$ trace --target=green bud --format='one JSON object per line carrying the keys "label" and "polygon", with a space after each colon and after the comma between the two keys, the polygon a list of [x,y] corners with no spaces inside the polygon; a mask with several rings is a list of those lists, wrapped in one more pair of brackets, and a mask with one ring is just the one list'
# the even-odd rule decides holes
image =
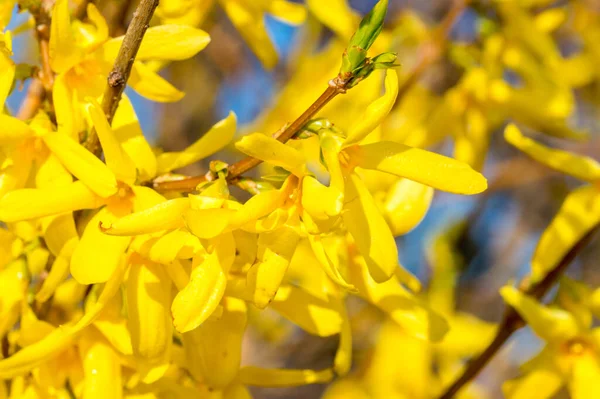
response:
{"label": "green bud", "polygon": [[209,168],[212,173],[216,176],[222,177],[220,176],[226,177],[228,172],[228,164],[222,161],[218,160],[214,160],[209,163]]}
{"label": "green bud", "polygon": [[383,29],[383,23],[387,12],[388,0],[380,0],[366,16],[362,20],[357,31],[353,35],[344,53],[341,67],[340,74],[347,74],[352,73],[364,63],[367,58],[367,52]]}
{"label": "green bud", "polygon": [[303,130],[313,133],[317,133],[322,129],[327,129],[331,127],[333,125],[330,120],[329,120],[325,118],[316,118],[318,119],[313,119],[309,121],[305,126],[304,124]]}

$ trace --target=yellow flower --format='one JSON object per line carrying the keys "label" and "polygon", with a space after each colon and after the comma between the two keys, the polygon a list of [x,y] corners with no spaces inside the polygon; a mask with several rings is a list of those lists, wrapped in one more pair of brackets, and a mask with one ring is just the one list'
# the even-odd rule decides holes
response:
{"label": "yellow flower", "polygon": [[[70,135],[76,136],[83,128],[83,119],[81,107],[86,101],[86,97],[97,99],[101,96],[106,85],[106,79],[117,56],[124,36],[110,39],[106,22],[93,3],[87,5],[87,14],[91,23],[84,23],[78,20],[71,22],[67,0],[58,0],[53,8],[50,38],[50,65],[57,75],[53,89],[53,97],[58,125]],[[148,28],[138,52],[127,84],[140,94],[152,100],[165,102],[178,101],[185,94],[178,90],[152,70],[144,61],[157,60],[166,61],[187,59],[202,50],[210,41],[209,35],[198,29],[183,25],[161,25]]]}
{"label": "yellow flower", "polygon": [[[391,281],[381,284],[371,283],[367,289],[359,288],[360,292],[368,292],[367,300],[382,298],[374,305],[386,311],[387,315],[378,332],[376,343],[363,363],[358,365],[357,371],[331,384],[324,395],[325,399],[362,398],[423,398],[436,397],[446,385],[452,381],[464,365],[464,360],[482,350],[490,341],[495,331],[495,326],[466,313],[457,311],[455,307],[455,289],[462,263],[456,254],[455,241],[461,226],[453,226],[450,230],[437,237],[428,254],[428,260],[434,269],[429,288],[423,293],[420,304],[409,297],[401,294],[401,288],[393,288]],[[486,398],[486,394],[478,386],[472,386],[467,390],[460,391],[459,398]],[[399,303],[405,302],[395,310],[387,311],[392,298]],[[405,361],[398,362],[399,357]]]}
{"label": "yellow flower", "polygon": [[[379,125],[389,112],[397,97],[398,83],[396,72],[390,71],[386,79],[386,93],[367,108],[364,114],[350,130],[345,139],[326,130],[320,132],[322,157],[330,173],[330,184],[328,188],[324,187],[317,181],[308,177],[303,180],[302,204],[308,214],[316,220],[341,215],[348,230],[366,261],[371,274],[378,283],[389,279],[398,267],[396,246],[390,229],[378,210],[374,200],[355,170],[357,168],[376,170],[412,180],[438,189],[461,194],[474,194],[483,191],[487,186],[485,178],[465,164],[424,150],[409,147],[398,143],[382,141],[368,144],[358,144]],[[255,134],[244,138],[237,144],[237,148],[249,155],[283,168],[300,177],[304,177],[305,162],[299,153],[271,138]]]}
{"label": "yellow flower", "polygon": [[590,183],[574,190],[566,198],[557,214],[543,233],[536,248],[532,261],[532,281],[540,281],[573,246],[580,239],[589,231],[600,222],[600,164],[591,158],[574,154],[561,150],[548,148],[523,135],[515,125],[509,125],[505,131],[505,138],[508,142],[539,162],[549,167]]}
{"label": "yellow flower", "polygon": [[597,328],[592,328],[592,318],[586,303],[590,291],[582,284],[565,279],[561,283],[558,302],[564,308],[544,306],[513,287],[505,287],[500,290],[505,301],[517,310],[536,334],[547,343],[537,355],[522,366],[523,376],[505,383],[503,389],[507,398],[515,399],[522,398],[551,398],[565,383],[572,398],[581,398],[594,397],[600,394],[599,386],[594,383],[600,375],[599,337]]}

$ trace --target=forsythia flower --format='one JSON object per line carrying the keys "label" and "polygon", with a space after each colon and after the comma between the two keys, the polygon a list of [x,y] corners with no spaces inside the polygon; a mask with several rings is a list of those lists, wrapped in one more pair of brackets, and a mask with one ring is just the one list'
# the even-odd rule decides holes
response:
{"label": "forsythia flower", "polygon": [[[393,316],[383,322],[371,354],[363,364],[359,364],[358,370],[347,377],[334,382],[326,392],[323,399],[354,398],[421,398],[436,397],[442,388],[451,381],[462,367],[462,361],[483,349],[489,342],[496,327],[473,316],[455,310],[455,289],[462,262],[455,252],[455,237],[461,230],[461,226],[454,226],[451,230],[438,236],[428,253],[430,262],[433,266],[433,274],[429,287],[423,295],[423,300],[450,323],[449,332],[438,342],[430,342],[416,337],[394,322]],[[477,386],[461,392],[459,398],[482,398],[487,397]]]}
{"label": "forsythia flower", "polygon": [[536,397],[541,399],[552,397],[566,383],[572,398],[590,398],[600,395],[600,390],[595,382],[600,375],[600,355],[598,351],[598,328],[592,328],[592,315],[589,308],[590,290],[584,285],[565,278],[561,283],[557,302],[560,307],[540,305],[536,300],[521,293],[513,287],[503,287],[501,293],[505,301],[517,310],[537,335],[547,343],[537,355],[522,366],[523,376],[517,379],[506,382],[503,388],[507,398],[511,399]]}
{"label": "forsythia flower", "polygon": [[565,199],[559,211],[541,236],[532,260],[532,281],[540,281],[573,246],[579,240],[589,231],[600,222],[600,193],[598,183],[600,179],[600,164],[591,158],[574,154],[561,150],[548,148],[527,137],[523,136],[516,126],[510,124],[505,131],[505,138],[508,142],[539,162],[549,167],[590,183],[574,190]]}
{"label": "forsythia flower", "polygon": [[[85,104],[87,96],[97,99],[102,95],[106,82],[106,78],[118,53],[123,37],[110,39],[106,22],[93,3],[87,5],[87,14],[91,23],[84,23],[78,20],[71,21],[67,0],[58,0],[53,8],[50,38],[50,65],[57,75],[53,91],[58,126],[70,135],[77,135],[83,128],[81,105]],[[211,41],[207,33],[185,25],[161,25],[148,28],[134,62],[128,84],[141,95],[155,101],[167,102],[180,100],[184,94],[161,77],[142,61],[156,60],[165,61],[188,59],[203,49]]]}

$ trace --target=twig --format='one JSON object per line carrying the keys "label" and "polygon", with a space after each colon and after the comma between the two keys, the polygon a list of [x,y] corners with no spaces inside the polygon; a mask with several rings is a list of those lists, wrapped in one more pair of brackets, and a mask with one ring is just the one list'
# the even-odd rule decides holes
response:
{"label": "twig", "polygon": [[[113,67],[107,78],[107,86],[104,93],[102,104],[103,110],[109,123],[111,123],[128,80],[131,70],[144,35],[149,25],[151,19],[158,4],[159,0],[141,0],[134,14],[131,23],[128,28]],[[94,128],[87,139],[85,145],[88,149],[98,156],[100,156],[102,150],[96,133]]]}
{"label": "twig", "polygon": [[471,0],[455,0],[452,6],[438,26],[433,35],[433,40],[424,45],[422,50],[421,57],[408,76],[400,86],[396,102],[398,104],[412,87],[417,83],[429,66],[439,59],[445,46],[452,27]]}
{"label": "twig", "polygon": [[[498,328],[498,332],[487,348],[478,356],[470,361],[463,372],[447,389],[438,399],[450,399],[463,387],[476,377],[513,333],[524,326],[525,322],[512,306],[507,306],[504,315],[503,319]],[[569,250],[558,263],[555,268],[546,275],[544,279],[539,282],[527,287],[527,282],[521,283],[521,290],[526,294],[539,299],[543,297],[546,293],[556,282],[576,257],[591,240],[595,233],[600,229],[600,225],[596,225]]]}
{"label": "twig", "polygon": [[26,95],[19,109],[17,114],[17,118],[21,120],[28,120],[34,117],[41,105],[45,97],[46,91],[42,82],[40,78],[34,77],[29,87]]}
{"label": "twig", "polygon": [[41,67],[31,84],[24,100],[16,116],[22,120],[27,120],[33,118],[47,96],[50,98],[54,81],[54,75],[50,65],[49,46],[49,37],[51,18],[50,14],[52,5],[52,1],[44,0],[34,7],[28,9],[33,16],[35,21],[35,34],[39,47],[41,63]]}
{"label": "twig", "polygon": [[[330,81],[328,87],[312,105],[301,115],[293,122],[283,130],[274,134],[273,137],[280,141],[285,143],[296,135],[308,121],[314,117],[317,113],[337,95],[345,92],[347,83],[348,82],[339,77]],[[194,190],[198,184],[207,181],[207,175],[202,175],[174,181],[154,180],[153,187],[158,191],[172,191],[189,192]],[[234,181],[243,174],[253,168],[259,165],[262,161],[252,157],[246,157],[240,161],[229,166],[228,171],[227,178],[230,182]]]}
{"label": "twig", "polygon": [[49,41],[51,17],[50,14],[50,10],[53,3],[54,2],[45,0],[41,4],[41,6],[34,16],[36,24],[36,36],[38,40],[42,67],[40,73],[40,78],[47,93],[51,93],[54,81],[54,74],[51,68],[50,61]]}

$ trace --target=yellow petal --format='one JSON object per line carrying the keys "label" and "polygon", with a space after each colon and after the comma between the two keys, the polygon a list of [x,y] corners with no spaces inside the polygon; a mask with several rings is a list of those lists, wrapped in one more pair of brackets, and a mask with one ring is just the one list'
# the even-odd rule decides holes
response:
{"label": "yellow petal", "polygon": [[[369,386],[374,397],[392,397],[398,390],[397,386],[402,386],[402,393],[411,398],[423,398],[433,396],[432,385],[434,381],[431,377],[431,365],[433,361],[429,343],[425,340],[416,338],[388,319],[382,325],[376,337],[376,344],[370,359],[370,366],[363,377],[365,385]],[[398,358],[406,359],[406,362],[397,362]],[[440,363],[445,362],[445,358]]]}
{"label": "yellow petal", "polygon": [[243,385],[239,383],[234,383],[225,389],[223,399],[252,399],[252,396],[248,389]]}
{"label": "yellow petal", "polygon": [[49,272],[36,296],[36,300],[42,303],[48,300],[52,295],[58,286],[69,276],[71,255],[78,244],[78,237],[74,237],[64,245],[61,250],[59,255],[55,259]]}
{"label": "yellow petal", "polygon": [[310,384],[327,383],[333,378],[333,374],[332,370],[328,369],[318,371],[314,370],[273,369],[267,369],[251,366],[247,366],[240,369],[239,380],[246,385],[269,387],[285,387],[298,386]]}
{"label": "yellow petal", "polygon": [[[0,40],[0,107],[4,108],[5,101],[9,93],[12,86],[16,68],[14,63],[7,55],[11,53],[2,50],[10,50],[12,43],[10,31],[7,31],[4,35],[3,44]],[[10,1],[6,1],[9,8],[11,13],[14,6]],[[1,21],[2,17],[3,6],[0,4],[0,25],[2,25]],[[0,30],[4,30],[4,26],[0,26]]]}
{"label": "yellow petal", "polygon": [[268,12],[273,16],[281,20],[290,24],[298,25],[304,22],[307,14],[306,9],[303,5],[294,3],[290,1],[286,0],[275,0],[270,2],[268,9]]}
{"label": "yellow petal", "polygon": [[401,286],[396,276],[383,283],[376,283],[371,277],[364,262],[355,259],[349,266],[349,280],[358,289],[359,295],[389,315],[392,320],[403,328],[408,335],[423,340],[440,341],[448,331],[448,324],[445,319]]}
{"label": "yellow petal", "polygon": [[89,307],[83,317],[76,323],[59,327],[41,340],[32,345],[26,347],[22,349],[14,355],[6,359],[0,360],[0,379],[7,379],[27,372],[55,356],[73,343],[77,336],[84,328],[88,326],[95,320],[106,305],[119,290],[125,271],[125,267],[119,267],[115,272],[105,286],[96,303]]}
{"label": "yellow petal", "polygon": [[34,130],[28,125],[24,122],[18,119],[5,114],[0,114],[0,144],[5,145],[8,143],[17,141],[25,139],[31,137],[35,134]]}
{"label": "yellow petal", "polygon": [[319,135],[321,151],[326,165],[330,175],[330,182],[329,187],[334,190],[343,195],[344,191],[344,177],[340,163],[339,156],[343,143],[340,137],[332,132],[322,130]]}
{"label": "yellow petal", "polygon": [[188,285],[178,293],[172,303],[171,310],[175,327],[180,332],[187,332],[192,330],[202,324],[213,312],[216,308],[224,294],[226,283],[226,275],[219,261],[216,251],[206,256],[196,256],[193,262],[192,271]]}
{"label": "yellow petal", "polygon": [[223,148],[233,139],[236,129],[236,116],[232,111],[227,117],[216,124],[196,142],[183,151],[179,152],[169,152],[161,154],[157,158],[159,174],[165,173],[193,163],[205,158],[215,153]]}
{"label": "yellow petal", "polygon": [[303,329],[310,334],[325,337],[340,333],[343,322],[342,316],[332,300],[326,301],[315,296],[300,288],[289,285],[280,287],[270,307],[274,310]]}
{"label": "yellow petal", "polygon": [[302,180],[302,205],[307,212],[314,218],[318,220],[325,220],[331,217],[339,215],[342,211],[344,200],[343,193],[333,188],[327,187],[322,184],[312,176],[305,176]]}
{"label": "yellow petal", "polygon": [[349,40],[358,25],[358,16],[351,8],[346,0],[330,0],[326,1],[312,0],[307,0],[306,3],[312,14],[322,23],[334,32],[344,40]]}
{"label": "yellow petal", "polygon": [[297,150],[271,137],[258,133],[254,133],[243,137],[240,141],[238,141],[235,145],[238,150],[248,155],[269,163],[273,165],[281,167],[298,176],[306,175],[306,161],[302,154]]}
{"label": "yellow petal", "polygon": [[98,317],[94,322],[94,325],[110,343],[116,350],[125,355],[132,355],[133,353],[130,334],[127,325],[125,317],[122,316],[124,302],[123,297],[120,295],[114,297],[106,306]]}
{"label": "yellow petal", "polygon": [[438,344],[440,349],[449,355],[454,355],[458,357],[465,358],[475,356],[485,349],[492,340],[497,329],[495,325],[491,323],[485,322],[469,314],[460,312],[455,314],[448,320],[450,327],[449,331],[444,338],[442,342]]}
{"label": "yellow petal", "polygon": [[96,28],[95,37],[95,42],[102,42],[106,40],[109,36],[109,32],[107,23],[105,19],[100,12],[94,3],[88,3],[86,8],[87,14],[87,18],[94,24]]}
{"label": "yellow petal", "polygon": [[87,329],[79,343],[80,352],[82,356],[82,362],[85,381],[82,396],[87,399],[113,398],[117,399],[122,398],[123,389],[121,375],[121,366],[119,358],[113,349],[100,334],[99,332],[93,329]]}
{"label": "yellow petal", "polygon": [[434,192],[433,188],[407,179],[400,179],[388,190],[384,205],[384,213],[394,236],[406,234],[418,226],[425,216],[430,207]]}
{"label": "yellow petal", "polygon": [[77,46],[75,38],[72,30],[68,5],[68,0],[58,0],[55,4],[52,14],[50,32],[49,51],[51,68],[57,73],[61,73],[66,71],[80,60],[81,52]]}
{"label": "yellow petal", "polygon": [[345,147],[355,144],[361,141],[378,126],[381,124],[392,108],[396,100],[398,93],[398,77],[396,71],[392,69],[386,69],[385,94],[376,100],[368,106],[365,112],[350,129],[347,137],[344,143]]}
{"label": "yellow petal", "polygon": [[462,134],[458,134],[455,140],[454,151],[454,157],[458,160],[466,163],[476,170],[480,172],[483,168],[486,156],[489,146],[490,134],[488,117],[479,108],[471,107],[466,110],[465,121],[465,128]]}
{"label": "yellow petal", "polygon": [[93,122],[97,135],[102,147],[107,166],[118,180],[131,185],[136,181],[137,175],[135,165],[121,146],[108,122],[100,105],[92,98],[87,99],[89,104],[87,110]]}
{"label": "yellow petal", "polygon": [[93,154],[71,138],[65,134],[52,132],[43,136],[43,140],[48,147],[60,160],[63,165],[75,176],[89,187],[93,191],[100,196],[104,198],[111,196],[117,192],[117,182],[115,176],[108,167]]}
{"label": "yellow petal", "polygon": [[149,187],[135,185],[135,186],[130,187],[134,194],[134,197],[132,201],[133,209],[134,212],[140,212],[152,208],[161,204],[165,202],[166,198],[160,194]]}
{"label": "yellow petal", "polygon": [[338,348],[335,355],[333,368],[336,373],[336,375],[342,377],[349,373],[352,363],[352,332],[349,318],[345,308],[345,305],[342,300],[338,300],[338,307],[343,318],[342,327],[340,333]]}
{"label": "yellow petal", "polygon": [[3,295],[0,310],[0,334],[7,334],[18,320],[22,301],[25,299],[26,292],[26,288],[30,281],[28,275],[26,262],[22,257],[4,266],[0,273],[0,288]]}
{"label": "yellow petal", "polygon": [[166,360],[171,347],[173,325],[169,311],[171,300],[171,281],[166,272],[164,266],[134,255],[131,260],[131,268],[127,284],[128,327],[131,334],[133,352],[140,361],[143,367],[148,367],[160,364]]}
{"label": "yellow petal", "polygon": [[592,183],[596,181],[600,180],[600,164],[589,157],[577,155],[566,151],[556,149],[552,149],[542,145],[531,139],[524,136],[515,125],[508,125],[505,131],[505,138],[508,142],[534,159],[549,167],[558,171]]}
{"label": "yellow petal", "polygon": [[101,221],[110,220],[116,220],[120,215],[119,211],[108,207],[104,207],[92,218],[86,227],[79,243],[75,249],[71,258],[70,270],[73,276],[78,282],[85,285],[99,283],[107,281],[114,271],[123,260],[124,253],[128,246],[130,241],[130,237],[117,237],[106,235],[100,230],[99,225]]}
{"label": "yellow petal", "polygon": [[[148,28],[144,36],[136,57],[139,61],[152,59],[163,60],[183,60],[192,57],[207,46],[210,41],[209,35],[205,32],[199,29],[183,25],[161,25]],[[109,40],[104,44],[103,49],[105,58],[112,62],[116,57],[123,40],[123,36]]]}
{"label": "yellow petal", "polygon": [[67,186],[43,189],[24,189],[12,191],[0,199],[0,220],[7,222],[32,219],[76,210],[87,209],[93,209],[102,205],[103,200],[96,195],[84,184],[80,180]]}
{"label": "yellow petal", "polygon": [[285,192],[282,187],[282,190],[272,190],[264,191],[252,197],[230,218],[229,222],[232,227],[236,227],[241,226],[252,221],[255,221],[267,215],[283,205],[285,198]]}
{"label": "yellow petal", "polygon": [[237,29],[253,52],[267,69],[273,68],[277,62],[278,57],[274,47],[269,38],[266,28],[265,21],[260,9],[254,5],[249,3],[247,4],[238,0],[220,0],[220,4],[224,9],[232,23]]}
{"label": "yellow petal", "polygon": [[393,142],[380,141],[375,143],[358,146],[347,149],[351,158],[356,165],[366,169],[373,169],[403,177],[443,191],[459,194],[477,194],[487,189],[487,181],[485,177],[465,163],[435,153]]}
{"label": "yellow petal", "polygon": [[101,226],[105,234],[117,236],[128,236],[146,234],[183,227],[184,224],[183,213],[190,208],[190,202],[188,198],[178,198],[169,200],[142,211],[136,212],[111,222],[103,223]]}
{"label": "yellow petal", "polygon": [[196,380],[205,382],[211,389],[223,389],[232,383],[239,371],[242,351],[242,342],[247,322],[246,305],[244,301],[233,298],[224,298],[223,303],[223,315],[218,319],[209,319],[197,328],[183,335],[183,344],[186,354],[188,369]]}
{"label": "yellow petal", "polygon": [[146,181],[156,176],[157,164],[156,158],[149,144],[146,140],[140,127],[137,117],[129,99],[123,95],[112,122],[112,128],[115,135],[121,144],[123,148],[135,164],[141,181]]}
{"label": "yellow petal", "polygon": [[292,228],[284,228],[270,232],[266,232],[259,235],[258,244],[258,261],[249,270],[247,276],[247,285],[253,293],[253,302],[258,308],[263,309],[272,301],[276,294],[278,289],[282,282],[296,247],[299,240],[298,234]]}
{"label": "yellow petal", "polygon": [[37,188],[43,189],[63,186],[67,186],[73,181],[73,177],[62,164],[58,158],[53,154],[49,154],[47,158],[39,166],[35,179],[35,183]]}
{"label": "yellow petal", "polygon": [[15,156],[8,157],[4,160],[4,164],[0,171],[0,199],[7,193],[15,189],[22,188],[27,180],[33,165],[32,162],[33,154],[26,151],[24,151]]}
{"label": "yellow petal", "polygon": [[352,284],[348,283],[346,279],[338,268],[338,266],[330,257],[326,251],[322,238],[318,235],[314,235],[308,234],[308,240],[314,255],[318,261],[319,265],[325,272],[328,277],[337,284],[347,290],[353,292],[357,290]]}
{"label": "yellow petal", "polygon": [[191,209],[185,212],[183,216],[187,228],[197,237],[205,239],[213,238],[219,235],[225,231],[229,223],[230,218],[235,214],[235,210],[219,208],[220,209]]}
{"label": "yellow petal", "polygon": [[560,343],[576,336],[579,332],[579,328],[575,319],[571,314],[561,309],[547,307],[541,304],[536,300],[522,293],[514,287],[506,286],[500,289],[501,294],[506,303],[513,307],[525,320],[536,334],[543,339],[551,343]]}
{"label": "yellow petal", "polygon": [[46,227],[44,230],[44,240],[49,250],[57,257],[62,251],[63,247],[73,239],[78,239],[78,236],[74,219],[72,214],[65,214],[53,218],[51,222]]}
{"label": "yellow petal", "polygon": [[66,75],[63,73],[56,76],[55,79],[52,91],[52,96],[57,123],[57,128],[58,130],[75,139],[78,134],[78,129],[76,126],[76,116],[75,114],[80,112],[78,107],[74,103],[73,92],[67,82]]}
{"label": "yellow petal", "polygon": [[532,280],[537,281],[543,279],[548,272],[553,269],[575,244],[589,231],[600,222],[600,191],[594,186],[588,185],[576,189],[567,196],[557,214],[543,233],[535,250],[532,261]]}
{"label": "yellow petal", "polygon": [[569,390],[573,399],[589,399],[598,397],[600,394],[600,386],[596,383],[600,377],[600,365],[595,354],[585,353],[584,355],[576,358],[573,366],[571,378],[569,382]]}
{"label": "yellow petal", "polygon": [[369,268],[369,272],[375,281],[382,282],[390,279],[394,273],[395,269],[399,267],[397,247],[391,232],[384,218],[379,212],[378,208],[366,186],[356,174],[347,175],[344,211],[342,215],[345,226],[354,239],[360,253],[364,258]]}
{"label": "yellow petal", "polygon": [[198,252],[204,249],[199,239],[187,231],[181,230],[175,230],[160,237],[152,247],[149,253],[149,258],[157,263],[168,264],[176,259],[190,259]]}
{"label": "yellow petal", "polygon": [[144,97],[157,102],[175,102],[181,100],[185,94],[181,91],[177,89],[167,81],[147,66],[141,62],[135,62],[133,65],[131,74],[128,83],[137,93]]}
{"label": "yellow petal", "polygon": [[557,371],[550,368],[539,368],[529,372],[522,377],[505,382],[502,387],[504,395],[507,399],[523,399],[538,398],[542,399],[547,398],[552,398],[564,384],[563,378]]}

